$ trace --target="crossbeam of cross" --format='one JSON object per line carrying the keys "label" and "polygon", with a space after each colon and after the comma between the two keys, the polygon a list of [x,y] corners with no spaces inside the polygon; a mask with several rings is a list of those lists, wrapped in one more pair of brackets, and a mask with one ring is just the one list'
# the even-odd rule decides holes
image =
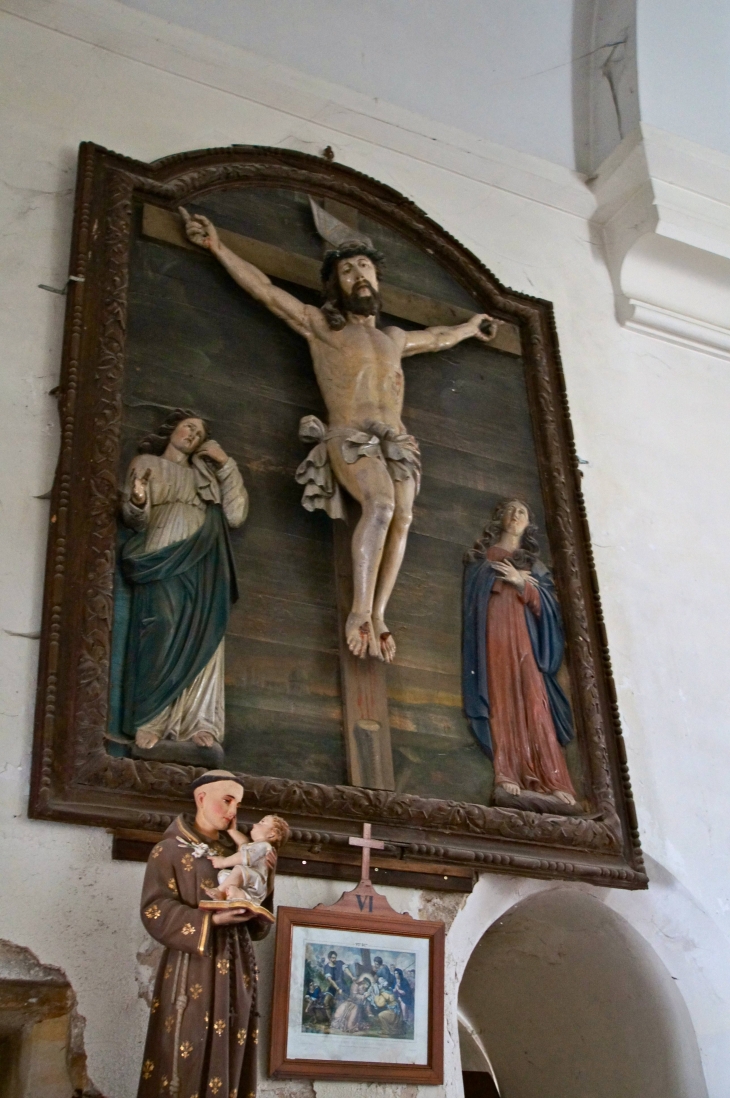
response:
{"label": "crossbeam of cross", "polygon": [[[316,260],[228,230],[218,228],[220,240],[235,254],[255,265],[267,275],[312,289],[321,290],[320,263]],[[461,324],[471,317],[475,311],[404,289],[384,281],[379,286],[383,312],[425,326]],[[200,253],[200,249],[189,241],[185,234],[181,218],[176,213],[146,203],[143,208],[142,229],[146,237]],[[516,326],[503,321],[489,346],[510,354],[519,355],[521,351],[519,331]]]}
{"label": "crossbeam of cross", "polygon": [[378,840],[371,838],[372,825],[368,823],[363,823],[363,837],[349,837],[348,841],[350,845],[362,848],[362,853],[361,884],[370,884],[370,865],[371,851],[378,849],[383,850],[385,845],[383,841]]}

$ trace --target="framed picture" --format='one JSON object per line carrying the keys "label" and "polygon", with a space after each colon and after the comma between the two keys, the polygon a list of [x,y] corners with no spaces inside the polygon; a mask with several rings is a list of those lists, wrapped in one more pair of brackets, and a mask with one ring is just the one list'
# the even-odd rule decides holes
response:
{"label": "framed picture", "polygon": [[442,1083],[443,1057],[443,1002],[444,926],[440,923],[416,921],[401,915],[369,915],[335,908],[325,909],[278,908],[270,1061],[270,1074],[279,1078],[357,1079],[371,1081],[431,1084]]}
{"label": "framed picture", "polygon": [[[552,305],[504,287],[476,257],[400,193],[345,166],[283,149],[238,146],[184,153],[146,165],[86,142],[80,150],[63,362],[58,394],[62,441],[51,504],[29,815],[114,829],[119,855],[146,857],[157,836],[186,805],[190,780],[204,768],[223,765],[242,776],[241,827],[272,810],[285,815],[293,830],[278,871],[357,880],[357,861],[346,840],[354,826],[370,823],[387,846],[374,859],[378,882],[468,890],[483,870],[631,888],[647,887],[570,423]],[[291,308],[325,325],[340,323],[322,295],[323,254],[329,237],[356,233],[383,256],[377,336],[414,351],[393,365],[402,435],[352,414],[346,434],[325,430],[332,412],[307,340],[235,281],[183,218],[214,226],[229,262],[255,269]],[[389,599],[374,654],[353,655],[353,539],[360,505],[332,479],[331,449],[342,475],[370,461],[388,470],[382,489],[397,536],[380,593]],[[423,354],[423,340],[445,328],[458,331],[450,350]],[[175,433],[192,430],[180,462],[165,457]],[[478,339],[475,322],[486,313],[497,331]]]}

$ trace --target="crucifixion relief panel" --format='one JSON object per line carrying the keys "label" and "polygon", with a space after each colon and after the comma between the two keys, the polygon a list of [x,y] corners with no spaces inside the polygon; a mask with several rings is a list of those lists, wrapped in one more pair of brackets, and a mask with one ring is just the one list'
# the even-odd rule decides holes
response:
{"label": "crucifixion relief panel", "polygon": [[115,827],[128,857],[164,830],[199,768],[224,767],[243,776],[242,825],[262,810],[285,812],[293,833],[279,866],[331,875],[339,864],[357,872],[348,840],[353,824],[376,827],[378,872],[411,874],[435,887],[467,887],[480,867],[643,887],[643,871],[551,305],[503,287],[478,260],[402,195],[343,166],[285,150],[238,147],[182,154],[146,166],[89,144],[81,147],[60,401],[63,441],[52,503],[30,814]]}

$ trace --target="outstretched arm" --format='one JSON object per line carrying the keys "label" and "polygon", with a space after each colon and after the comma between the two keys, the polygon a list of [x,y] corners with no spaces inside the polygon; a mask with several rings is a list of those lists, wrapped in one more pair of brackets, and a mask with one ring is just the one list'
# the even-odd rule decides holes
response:
{"label": "outstretched arm", "polygon": [[181,206],[179,211],[183,219],[186,234],[191,241],[201,247],[207,248],[242,288],[306,339],[310,333],[309,315],[311,308],[292,295],[273,285],[267,275],[252,264],[236,255],[220,241],[217,231],[211,221],[202,215],[191,215]]}
{"label": "outstretched arm", "polygon": [[467,338],[474,337],[487,344],[496,336],[498,322],[486,314],[476,314],[462,325],[432,327],[421,330],[402,332],[405,339],[402,355],[406,357],[427,352],[434,352],[451,348]]}

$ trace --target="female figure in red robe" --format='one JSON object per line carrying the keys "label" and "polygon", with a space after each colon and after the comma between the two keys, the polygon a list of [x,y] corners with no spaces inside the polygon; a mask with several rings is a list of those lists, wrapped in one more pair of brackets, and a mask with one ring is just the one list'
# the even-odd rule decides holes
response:
{"label": "female figure in red robe", "polygon": [[576,796],[562,748],[574,737],[570,705],[556,679],[563,657],[564,637],[561,616],[551,575],[538,556],[536,533],[527,505],[517,498],[499,503],[482,537],[467,555],[464,592],[464,636],[463,689],[466,714],[482,749],[494,760],[496,800],[500,791],[510,797],[539,793],[567,806],[576,806]]}

